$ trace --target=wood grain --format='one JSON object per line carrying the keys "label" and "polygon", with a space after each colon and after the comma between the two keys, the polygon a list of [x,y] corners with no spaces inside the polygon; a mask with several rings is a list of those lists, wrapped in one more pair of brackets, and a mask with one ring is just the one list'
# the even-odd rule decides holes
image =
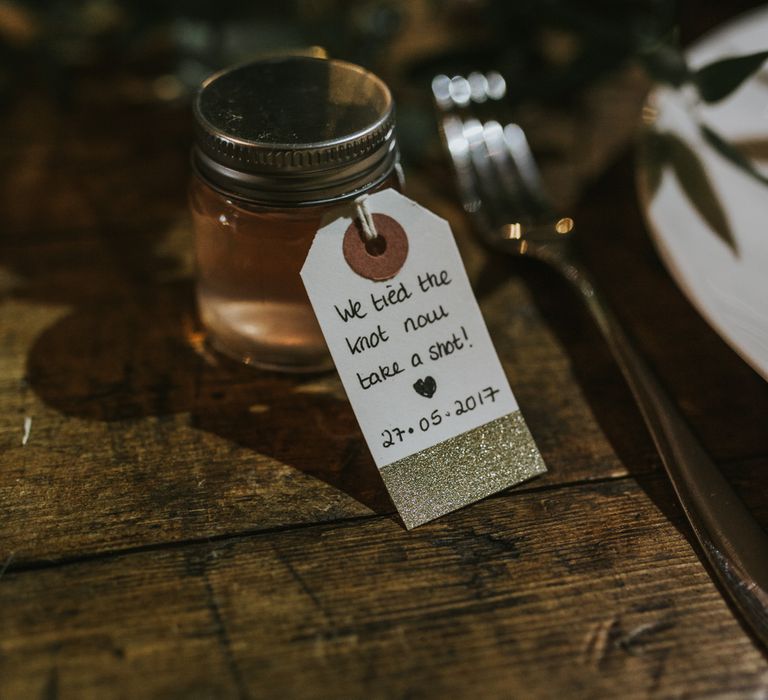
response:
{"label": "wood grain", "polygon": [[[590,320],[561,280],[533,263],[492,257],[478,246],[456,202],[449,172],[438,150],[409,172],[408,194],[450,220],[505,369],[550,470],[546,476],[408,533],[399,525],[335,375],[293,378],[255,371],[215,357],[207,350],[195,316],[190,234],[185,199],[191,126],[187,106],[139,100],[121,81],[84,74],[66,107],[31,87],[0,116],[0,162],[9,175],[0,182],[0,678],[0,698],[430,698],[434,697],[533,698],[763,697],[768,694],[768,666],[703,569],[628,390]],[[768,387],[707,326],[673,284],[652,249],[635,200],[631,154],[626,153],[589,186],[573,211],[586,256],[620,316],[706,445],[763,524],[768,526],[768,498],[763,487],[768,461]]]}
{"label": "wood grain", "polygon": [[[0,193],[11,226],[4,234],[3,300],[0,309],[0,497],[3,501],[0,561],[13,552],[16,563],[178,540],[392,511],[336,378],[325,376],[299,380],[261,373],[212,357],[203,349],[194,314],[189,232],[183,201],[187,162],[175,129],[157,150],[134,149],[131,128],[115,146],[111,131],[83,147],[80,132],[95,129],[93,123],[62,123],[57,141],[5,151],[23,175],[7,181]],[[485,256],[437,181],[425,188],[423,176],[414,176],[413,195],[452,220],[502,361],[551,472],[543,483],[552,484],[646,472],[657,467],[655,454],[625,385],[591,323],[568,290],[546,270]],[[634,282],[623,289],[632,304],[652,302],[656,317],[643,307],[631,310],[643,337],[708,446],[724,462],[768,454],[763,416],[768,415],[768,393],[680,298],[639,231],[639,214],[626,232],[627,249],[607,246],[611,256],[623,252],[618,274],[603,262],[600,273],[628,276]],[[588,202],[619,201],[631,209],[631,171],[610,172]],[[665,307],[671,340],[662,347],[653,347],[660,304]],[[131,197],[101,174],[106,167],[131,183]],[[587,219],[589,237],[610,239],[611,232]],[[719,426],[726,415],[741,415],[740,424],[723,431]],[[156,109],[134,115],[137,120],[157,120]],[[22,445],[24,418],[32,419],[27,445]],[[29,204],[50,196],[50,208]],[[624,196],[605,197],[615,189]]]}
{"label": "wood grain", "polygon": [[619,479],[599,484],[521,494],[489,500],[409,533],[386,518],[300,528],[220,542],[100,558],[41,570],[6,573],[0,588],[0,697],[110,698],[115,697],[385,698],[398,697],[701,697],[716,689],[720,697],[758,696],[768,690],[768,663],[751,644],[684,539],[631,479]]}
{"label": "wood grain", "polygon": [[[298,379],[261,373],[212,356],[203,347],[194,309],[190,234],[184,199],[186,177],[187,115],[154,106],[134,109],[105,130],[110,114],[63,116],[56,124],[56,139],[5,147],[6,160],[20,175],[3,183],[0,194],[10,227],[4,232],[4,286],[0,317],[0,498],[6,506],[0,512],[0,562],[13,553],[13,566],[32,561],[306,523],[393,512],[337,379],[329,375]],[[600,415],[594,412],[594,396],[584,395],[568,349],[562,346],[527,285],[501,261],[490,262],[461,222],[454,205],[418,184],[422,177],[414,173],[415,196],[458,222],[457,233],[506,369],[551,471],[544,483],[565,483],[653,469],[656,459],[626,390],[585,316],[566,300],[558,313],[596,354],[589,383],[604,386]],[[24,104],[42,122],[55,121],[42,104]],[[605,439],[606,426],[622,440],[617,448]],[[22,444],[26,417],[32,424],[26,444]]]}

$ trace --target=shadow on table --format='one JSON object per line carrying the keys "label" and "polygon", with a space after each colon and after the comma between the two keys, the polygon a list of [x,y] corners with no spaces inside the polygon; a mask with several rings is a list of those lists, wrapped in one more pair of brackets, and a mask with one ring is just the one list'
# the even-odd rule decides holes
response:
{"label": "shadow on table", "polygon": [[335,375],[316,375],[300,379],[250,368],[208,352],[196,325],[192,284],[187,280],[150,288],[146,295],[109,303],[84,306],[49,327],[37,339],[28,355],[28,379],[36,393],[49,405],[67,415],[97,421],[114,421],[189,412],[192,425],[279,461],[334,486],[379,513],[393,512],[392,506]]}
{"label": "shadow on table", "polygon": [[[334,486],[380,513],[393,510],[336,380],[320,377],[304,380],[257,371],[223,360],[209,362],[201,348],[192,305],[192,287],[177,253],[190,248],[188,237],[163,251],[162,238],[183,216],[190,130],[178,126],[188,113],[153,105],[109,106],[50,117],[59,127],[43,142],[11,149],[3,158],[8,172],[24,172],[24,178],[8,178],[0,192],[9,231],[18,242],[3,262],[24,281],[11,295],[43,303],[69,305],[73,310],[40,333],[28,354],[28,378],[33,390],[49,405],[65,414],[103,422],[188,412],[195,426],[282,462]],[[631,161],[626,158],[590,191],[575,216],[595,272],[650,358],[714,456],[727,462],[768,455],[766,386],[724,344],[695,313],[663,271],[650,246],[634,202]],[[553,272],[526,262],[497,258],[490,263],[481,282],[480,296],[514,270],[529,282],[540,310],[573,360],[573,372],[598,421],[623,463],[642,482],[651,471],[653,447],[641,430],[627,430],[641,421],[613,360],[578,301]],[[674,500],[668,491],[655,501],[675,521]],[[746,497],[755,501],[757,489],[745,489]]]}
{"label": "shadow on table", "polygon": [[[16,111],[3,116],[11,125],[30,123],[29,136],[0,148],[0,166],[15,175],[5,179],[0,191],[7,245],[2,263],[14,282],[7,294],[14,299],[72,309],[41,332],[27,354],[27,381],[44,403],[69,416],[105,422],[188,413],[193,425],[315,477],[346,493],[377,512],[392,512],[392,506],[337,381],[327,377],[300,379],[262,372],[205,354],[196,325],[188,261],[191,241],[185,207],[191,122],[187,105],[109,100],[107,82],[81,99],[91,107],[68,107],[35,94],[31,109],[21,100]],[[226,469],[227,460],[216,460],[217,469]],[[227,475],[216,483],[232,483]]]}

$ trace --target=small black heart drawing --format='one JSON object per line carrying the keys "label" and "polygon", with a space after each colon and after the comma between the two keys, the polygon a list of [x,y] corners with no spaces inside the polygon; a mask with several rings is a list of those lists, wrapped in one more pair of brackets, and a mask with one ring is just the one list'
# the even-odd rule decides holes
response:
{"label": "small black heart drawing", "polygon": [[414,390],[423,397],[430,398],[435,394],[437,387],[435,379],[431,376],[428,376],[423,379],[418,379],[413,385]]}

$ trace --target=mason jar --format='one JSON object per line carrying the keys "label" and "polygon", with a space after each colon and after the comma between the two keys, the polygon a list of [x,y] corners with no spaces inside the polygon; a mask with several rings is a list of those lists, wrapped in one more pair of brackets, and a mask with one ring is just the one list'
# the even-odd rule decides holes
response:
{"label": "mason jar", "polygon": [[332,362],[299,275],[316,231],[333,210],[368,192],[400,185],[393,102],[388,86],[369,71],[344,61],[287,55],[242,65],[215,74],[204,82],[193,104],[197,136],[192,155],[194,175],[189,194],[195,238],[197,300],[200,316],[211,346],[234,359],[263,368],[283,371],[308,372],[330,368]]}

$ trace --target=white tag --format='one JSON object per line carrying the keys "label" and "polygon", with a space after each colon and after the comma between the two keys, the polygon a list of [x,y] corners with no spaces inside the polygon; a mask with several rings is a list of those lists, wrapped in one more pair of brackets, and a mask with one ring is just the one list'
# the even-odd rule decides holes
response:
{"label": "white tag", "polygon": [[[381,231],[388,248],[379,256],[369,255],[361,245],[353,208],[318,231],[301,272],[307,292],[369,449],[407,526],[413,526],[546,470],[520,415],[518,406],[494,348],[472,290],[448,223],[395,191],[385,190],[367,197],[365,204],[374,222],[388,223],[381,213],[398,223],[407,238],[407,250],[397,251],[388,227]],[[378,282],[351,269],[344,237],[357,244],[363,267],[389,262],[387,256],[399,254],[405,258],[396,275]],[[524,464],[508,450],[524,450]],[[451,486],[459,483],[461,494]]]}

